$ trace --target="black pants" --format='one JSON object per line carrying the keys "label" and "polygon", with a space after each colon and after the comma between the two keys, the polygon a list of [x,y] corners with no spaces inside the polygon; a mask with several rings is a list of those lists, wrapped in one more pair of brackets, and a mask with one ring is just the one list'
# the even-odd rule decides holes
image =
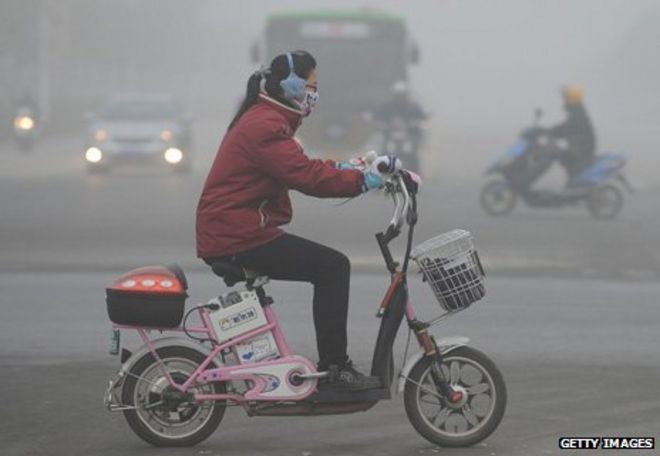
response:
{"label": "black pants", "polygon": [[[329,364],[343,365],[348,359],[347,352],[347,318],[350,278],[350,261],[344,254],[330,248],[294,235],[285,234],[264,245],[224,258],[230,259],[242,267],[252,270],[276,280],[311,282],[314,286],[313,305],[313,316],[317,339],[317,347],[319,355],[319,370],[325,370]],[[214,259],[204,259],[208,264]]]}
{"label": "black pants", "polygon": [[569,181],[586,169],[593,163],[595,156],[593,153],[585,153],[588,152],[575,149],[568,149],[561,154],[558,158],[560,163],[565,170],[569,179]]}

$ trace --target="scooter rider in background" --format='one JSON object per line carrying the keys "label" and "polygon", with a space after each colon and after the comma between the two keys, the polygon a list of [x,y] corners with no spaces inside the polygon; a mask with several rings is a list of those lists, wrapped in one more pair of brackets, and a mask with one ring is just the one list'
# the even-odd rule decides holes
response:
{"label": "scooter rider in background", "polygon": [[230,261],[245,269],[253,270],[277,280],[308,282],[314,285],[313,314],[319,357],[318,370],[334,373],[325,386],[334,390],[359,390],[381,387],[379,379],[357,372],[347,354],[347,322],[350,276],[350,263],[346,255],[328,247],[285,232],[278,227],[290,223],[292,210],[288,193],[290,188],[315,197],[352,197],[385,184],[377,169],[357,169],[351,164],[309,159],[294,136],[303,119],[311,113],[318,98],[318,84],[315,58],[304,50],[277,55],[268,69],[257,70],[248,80],[245,99],[228,128],[207,178],[197,208],[197,255],[210,265],[217,260]]}
{"label": "scooter rider in background", "polygon": [[568,182],[592,163],[596,153],[596,139],[593,127],[583,103],[583,89],[576,85],[568,85],[563,88],[561,92],[567,117],[563,122],[553,127],[543,130],[550,138],[566,140],[566,148],[559,149],[558,160],[567,172]]}
{"label": "scooter rider in background", "polygon": [[384,142],[388,143],[390,131],[388,127],[394,119],[399,118],[404,120],[414,142],[414,149],[417,150],[421,141],[421,131],[418,123],[427,119],[427,115],[419,104],[413,100],[410,96],[408,84],[404,81],[398,81],[392,85],[392,95],[391,99],[377,109],[373,114],[373,119],[384,123],[386,126],[384,133]]}

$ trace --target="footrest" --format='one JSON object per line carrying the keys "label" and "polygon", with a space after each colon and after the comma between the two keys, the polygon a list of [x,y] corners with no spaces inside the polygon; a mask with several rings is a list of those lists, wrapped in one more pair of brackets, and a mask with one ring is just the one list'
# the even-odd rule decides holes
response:
{"label": "footrest", "polygon": [[334,403],[339,402],[363,402],[376,401],[384,399],[388,399],[391,397],[389,389],[383,388],[378,388],[376,389],[371,389],[355,391],[336,391],[329,389],[323,389],[313,394],[304,400],[307,402],[312,402],[321,403],[330,402]]}

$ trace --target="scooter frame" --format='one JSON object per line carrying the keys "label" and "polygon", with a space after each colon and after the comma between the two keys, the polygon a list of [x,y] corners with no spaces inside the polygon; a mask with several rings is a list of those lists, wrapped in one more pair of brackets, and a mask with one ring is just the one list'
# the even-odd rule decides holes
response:
{"label": "scooter frame", "polygon": [[[371,374],[380,378],[384,388],[353,392],[318,391],[318,379],[329,376],[329,372],[318,372],[314,363],[305,357],[293,354],[271,306],[273,300],[266,295],[263,286],[269,279],[262,277],[247,280],[247,289],[257,291],[267,324],[223,343],[217,341],[209,314],[210,305],[196,306],[202,325],[191,327],[184,327],[172,328],[160,328],[113,324],[114,330],[136,330],[145,345],[134,354],[124,350],[122,354],[122,367],[107,389],[104,402],[110,411],[134,410],[139,407],[120,403],[114,392],[130,374],[130,368],[145,354],[150,352],[158,362],[159,368],[171,387],[185,394],[193,385],[214,382],[248,382],[252,385],[242,394],[195,394],[190,398],[196,401],[227,401],[244,407],[249,415],[303,415],[349,413],[366,410],[382,399],[389,399],[394,376],[392,349],[401,321],[405,315],[409,327],[415,334],[422,351],[408,360],[399,375],[399,391],[405,386],[408,372],[422,356],[434,357],[440,364],[444,354],[468,343],[468,338],[460,337],[443,339],[437,342],[427,329],[442,319],[444,315],[428,322],[419,321],[408,295],[406,280],[408,262],[417,215],[415,194],[408,191],[407,184],[401,174],[395,174],[385,185],[395,204],[394,215],[385,233],[377,233],[376,237],[392,281],[376,314],[382,320],[373,356]],[[254,337],[268,332],[272,334],[280,354],[279,358],[244,364],[239,364],[208,368],[211,363],[215,363],[224,351]],[[165,346],[182,346],[193,348],[207,356],[182,385],[175,382],[158,354],[158,349]],[[288,369],[285,380],[295,393],[284,396],[269,394],[267,382],[262,376],[278,365]],[[393,259],[388,244],[400,234],[404,219],[409,226],[407,247],[402,268]],[[214,346],[210,349],[203,344],[177,337],[169,337],[153,340],[148,333],[153,330],[201,335]],[[451,402],[460,401],[464,394],[460,391],[454,391],[439,369],[434,379],[440,393]],[[295,407],[300,402],[314,407]],[[332,407],[338,403],[344,403],[344,407]],[[282,403],[282,410],[277,410],[278,403]]]}

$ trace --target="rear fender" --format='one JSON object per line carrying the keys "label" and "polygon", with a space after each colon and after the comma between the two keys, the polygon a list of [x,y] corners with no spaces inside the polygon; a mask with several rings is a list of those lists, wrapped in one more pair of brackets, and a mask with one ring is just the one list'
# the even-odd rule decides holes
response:
{"label": "rear fender", "polygon": [[[621,154],[611,153],[607,153],[596,157],[590,166],[577,175],[574,179],[578,184],[598,185],[615,179],[619,179],[619,175],[622,175],[622,170],[625,166],[627,159]],[[631,186],[625,184],[627,189]]]}
{"label": "rear fender", "polygon": [[[152,341],[152,342],[156,349],[171,346],[181,346],[195,350],[207,356],[212,352],[210,348],[182,337],[173,336],[169,337],[165,337]],[[120,373],[127,373],[137,361],[150,351],[149,347],[145,344],[133,353],[122,365],[120,369]]]}
{"label": "rear fender", "polygon": [[[439,350],[442,355],[447,354],[459,347],[466,346],[470,340],[468,337],[455,336],[453,337],[447,337],[436,341]],[[406,381],[413,367],[419,360],[425,356],[425,351],[419,351],[408,360],[400,372],[397,390],[398,394],[404,391]]]}
{"label": "rear fender", "polygon": [[[124,362],[119,370],[110,381],[104,396],[104,404],[109,411],[135,410],[135,406],[123,404],[120,399],[119,388],[123,388],[124,382],[131,368],[145,355],[151,352],[147,345],[143,345]],[[210,349],[204,346],[181,337],[177,337],[171,336],[158,339],[152,342],[156,349],[172,346],[180,346],[189,348],[197,351],[207,356],[211,353]]]}

